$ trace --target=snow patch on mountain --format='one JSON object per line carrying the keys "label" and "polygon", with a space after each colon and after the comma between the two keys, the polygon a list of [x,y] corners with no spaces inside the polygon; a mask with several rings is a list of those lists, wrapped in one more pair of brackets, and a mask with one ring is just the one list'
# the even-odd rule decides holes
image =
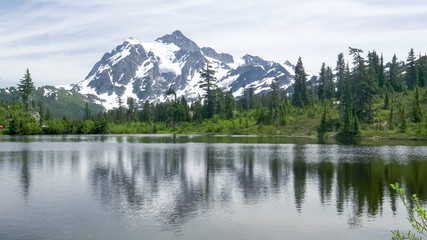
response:
{"label": "snow patch on mountain", "polygon": [[[178,97],[185,96],[189,102],[204,95],[204,90],[200,88],[200,71],[209,63],[215,72],[216,84],[224,91],[231,91],[236,98],[242,96],[244,89],[253,88],[255,93],[265,93],[270,90],[271,82],[278,77],[280,88],[287,89],[293,82],[295,66],[287,61],[283,64],[265,60],[256,56],[246,55],[238,59],[226,53],[217,53],[214,49],[207,47],[200,48],[197,44],[187,38],[179,31],[175,31],[152,42],[143,42],[133,38],[126,39],[123,43],[104,55],[101,60],[97,62],[84,80],[73,86],[79,93],[92,96],[107,109],[117,108],[119,99],[125,104],[128,98],[134,98],[140,106],[146,100],[153,102],[161,102],[169,99],[165,93],[170,88],[174,89]],[[308,81],[314,74],[307,73]]]}

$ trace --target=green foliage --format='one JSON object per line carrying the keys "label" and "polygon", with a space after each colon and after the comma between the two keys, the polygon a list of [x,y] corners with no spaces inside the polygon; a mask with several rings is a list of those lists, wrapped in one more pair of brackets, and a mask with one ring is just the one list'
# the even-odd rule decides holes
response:
{"label": "green foliage", "polygon": [[29,135],[38,134],[42,132],[42,130],[37,121],[29,112],[19,111],[15,111],[13,114],[10,124],[9,129],[9,133],[13,135]]}
{"label": "green foliage", "polygon": [[63,120],[53,118],[48,120],[47,120],[45,124],[47,125],[43,128],[43,132],[47,134],[64,134],[65,132],[66,126],[66,122]]}
{"label": "green foliage", "polygon": [[426,236],[427,230],[427,214],[425,209],[423,208],[417,195],[413,194],[410,199],[411,201],[411,205],[406,199],[404,190],[400,187],[398,183],[394,183],[396,184],[391,184],[391,187],[397,192],[401,199],[409,215],[408,221],[410,222],[413,228],[417,232],[407,231],[393,230],[391,231],[393,235],[392,240],[400,240],[409,239],[418,240],[422,239],[422,236]]}
{"label": "green foliage", "polygon": [[94,126],[94,122],[91,120],[85,120],[81,128],[81,132],[84,134],[88,134],[91,133],[92,129]]}

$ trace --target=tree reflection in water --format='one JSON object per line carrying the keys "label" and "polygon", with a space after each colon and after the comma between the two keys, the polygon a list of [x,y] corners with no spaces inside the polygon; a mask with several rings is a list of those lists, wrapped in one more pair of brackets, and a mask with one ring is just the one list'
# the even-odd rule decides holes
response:
{"label": "tree reflection in water", "polygon": [[22,199],[30,201],[35,187],[54,175],[55,171],[76,176],[89,176],[89,180],[81,178],[79,183],[88,183],[93,197],[104,205],[124,216],[135,219],[153,218],[162,223],[167,228],[177,229],[190,220],[202,216],[210,216],[220,209],[232,212],[237,205],[251,206],[267,202],[271,203],[279,201],[283,204],[287,204],[299,214],[304,214],[315,199],[320,206],[329,206],[334,213],[348,217],[348,224],[352,227],[358,227],[363,223],[362,217],[374,218],[382,215],[385,208],[394,213],[397,211],[399,200],[389,185],[396,182],[403,186],[407,194],[417,193],[422,201],[427,201],[427,154],[426,147],[393,146],[389,147],[304,144],[202,143],[141,143],[137,137],[131,141],[124,139],[119,142],[113,142],[108,138],[102,138],[96,143],[76,143],[81,147],[71,150],[68,144],[58,144],[56,152],[48,145],[41,144],[29,150],[4,151],[0,152],[0,171],[9,173],[14,172]]}
{"label": "tree reflection in water", "polygon": [[[90,172],[94,191],[105,204],[111,204],[127,213],[138,214],[155,214],[163,221],[173,226],[178,226],[195,216],[218,206],[225,208],[233,201],[243,201],[247,204],[261,202],[265,199],[283,192],[294,195],[295,208],[301,213],[304,208],[308,181],[316,182],[321,205],[330,205],[335,195],[335,205],[338,214],[342,214],[348,205],[353,214],[349,219],[350,226],[360,226],[360,216],[366,215],[372,217],[382,213],[385,203],[389,201],[392,211],[396,211],[396,195],[389,187],[390,183],[399,182],[405,186],[408,193],[417,192],[424,201],[427,185],[422,176],[427,173],[427,161],[423,155],[393,155],[394,149],[385,152],[379,147],[359,147],[320,145],[291,145],[217,144],[190,143],[186,144],[170,144],[156,145],[144,144],[121,147],[108,153],[103,161],[97,161]],[[385,195],[391,200],[385,202]]]}

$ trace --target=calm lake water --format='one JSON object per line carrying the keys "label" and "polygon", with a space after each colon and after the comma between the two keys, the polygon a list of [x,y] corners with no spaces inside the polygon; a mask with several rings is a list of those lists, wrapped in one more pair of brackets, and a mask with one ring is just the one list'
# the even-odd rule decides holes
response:
{"label": "calm lake water", "polygon": [[386,142],[387,146],[376,146],[385,142],[364,142],[359,145],[347,145],[336,143],[319,143],[317,139],[296,139],[280,137],[266,137],[246,136],[242,137],[183,135],[107,135],[103,136],[40,136],[20,137],[0,136],[0,239],[216,239],[391,239],[391,229],[409,229],[406,212],[400,200],[388,184],[400,181],[408,193],[418,193],[422,201],[427,201],[427,149],[425,142],[412,142],[415,146],[404,146],[402,142]]}

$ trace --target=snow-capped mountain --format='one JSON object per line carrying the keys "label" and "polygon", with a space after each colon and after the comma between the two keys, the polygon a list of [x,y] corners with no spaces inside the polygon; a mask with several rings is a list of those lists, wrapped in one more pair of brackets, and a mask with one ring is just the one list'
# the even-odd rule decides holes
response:
{"label": "snow-capped mountain", "polygon": [[[167,99],[166,93],[167,89],[172,88],[176,91],[177,96],[184,96],[190,101],[204,94],[198,83],[200,79],[199,71],[209,63],[216,72],[217,85],[225,91],[231,89],[235,97],[241,96],[245,88],[253,87],[256,94],[269,90],[272,80],[277,77],[281,88],[286,89],[293,83],[294,71],[294,65],[287,61],[283,64],[271,61],[267,61],[255,56],[245,55],[240,59],[236,59],[228,53],[217,53],[214,49],[207,47],[200,48],[197,44],[186,37],[180,31],[176,31],[171,34],[166,35],[157,39],[153,42],[143,42],[133,38],[129,38],[109,53],[105,53],[101,60],[96,63],[86,78],[74,86],[79,93],[96,97],[105,108],[110,109],[118,106],[118,99],[121,98],[124,103],[129,96],[141,103],[147,100],[154,102],[161,102]],[[309,79],[313,76],[309,74]]]}

